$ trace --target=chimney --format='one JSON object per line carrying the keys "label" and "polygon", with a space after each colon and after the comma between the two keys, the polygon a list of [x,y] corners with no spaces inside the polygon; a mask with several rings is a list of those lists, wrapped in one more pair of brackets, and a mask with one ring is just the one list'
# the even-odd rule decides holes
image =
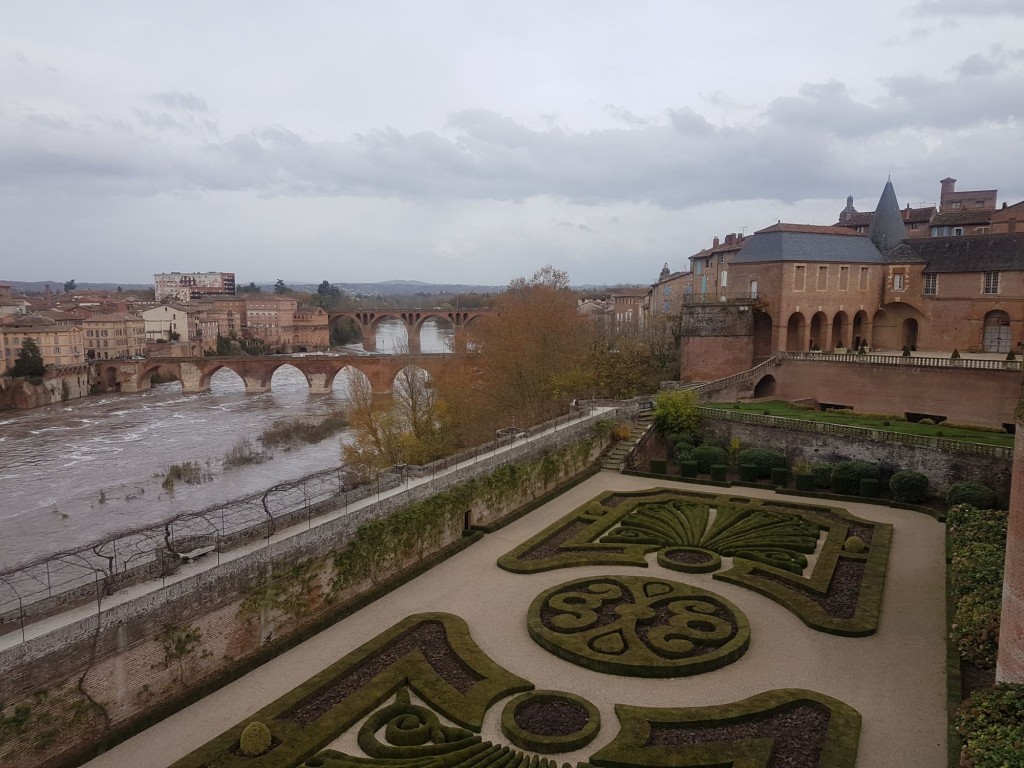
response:
{"label": "chimney", "polygon": [[725,245],[730,246],[734,245],[736,241],[736,233],[731,233],[726,236],[725,241]]}
{"label": "chimney", "polygon": [[940,210],[946,208],[946,200],[947,196],[953,194],[955,190],[956,179],[948,177],[940,181]]}
{"label": "chimney", "polygon": [[720,241],[718,236],[713,237],[713,247],[717,247],[720,245]]}

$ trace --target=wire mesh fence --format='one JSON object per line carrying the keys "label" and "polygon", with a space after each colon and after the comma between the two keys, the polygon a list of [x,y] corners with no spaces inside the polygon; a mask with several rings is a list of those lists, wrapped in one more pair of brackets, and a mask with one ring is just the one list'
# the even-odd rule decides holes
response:
{"label": "wire mesh fence", "polygon": [[103,540],[76,549],[43,556],[0,572],[0,633],[15,625],[94,599],[99,600],[129,586],[150,579],[168,577],[183,563],[205,554],[219,558],[223,552],[269,537],[286,527],[306,521],[310,526],[312,518],[402,483],[402,474],[394,469],[376,472],[364,467],[326,469],[232,500],[175,516],[159,524],[119,532]]}

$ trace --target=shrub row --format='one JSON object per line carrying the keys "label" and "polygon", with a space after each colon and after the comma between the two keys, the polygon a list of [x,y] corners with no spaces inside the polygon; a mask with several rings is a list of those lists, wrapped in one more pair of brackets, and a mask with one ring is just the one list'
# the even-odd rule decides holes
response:
{"label": "shrub row", "polygon": [[1024,685],[1000,684],[991,689],[974,693],[962,706],[955,727],[964,742],[960,764],[977,768],[1000,768],[1020,764],[1024,739]]}
{"label": "shrub row", "polygon": [[952,638],[963,661],[986,668],[994,667],[997,651],[1007,524],[1007,512],[959,504],[949,510],[947,521],[952,558],[950,567],[951,585],[955,607],[952,628]]}

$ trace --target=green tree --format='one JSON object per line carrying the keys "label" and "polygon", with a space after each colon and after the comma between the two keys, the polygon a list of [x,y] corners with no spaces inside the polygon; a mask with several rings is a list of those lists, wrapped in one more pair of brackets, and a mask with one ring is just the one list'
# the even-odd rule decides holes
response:
{"label": "green tree", "polygon": [[70,279],[72,280],[65,281],[63,285],[64,291],[66,293],[70,293],[76,289],[76,279]]}
{"label": "green tree", "polygon": [[328,280],[324,280],[318,287],[316,293],[316,303],[323,308],[334,307],[339,305],[344,294],[342,290],[337,287],[330,284]]}
{"label": "green tree", "polygon": [[45,365],[40,351],[35,341],[27,337],[23,342],[11,372],[14,377],[31,377],[42,376],[45,372]]}
{"label": "green tree", "polygon": [[273,290],[275,294],[284,294],[289,290],[287,285],[284,283],[283,279],[277,279]]}
{"label": "green tree", "polygon": [[665,435],[675,434],[688,435],[694,435],[698,433],[700,426],[700,417],[696,409],[698,399],[697,394],[690,390],[661,391],[655,398],[654,419],[654,425],[660,434]]}
{"label": "green tree", "polygon": [[261,293],[263,289],[259,286],[257,286],[254,282],[250,282],[250,284],[246,286],[242,286],[238,288],[238,293]]}

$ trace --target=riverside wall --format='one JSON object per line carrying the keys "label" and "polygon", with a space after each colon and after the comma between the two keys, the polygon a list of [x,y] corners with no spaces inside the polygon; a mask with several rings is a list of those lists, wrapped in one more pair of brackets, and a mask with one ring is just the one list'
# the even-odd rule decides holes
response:
{"label": "riverside wall", "polygon": [[[618,413],[601,413],[496,455],[486,456],[436,478],[261,547],[229,561],[107,608],[100,600],[95,613],[0,651],[0,764],[7,768],[40,768],[73,764],[83,755],[186,703],[197,692],[227,681],[242,668],[281,649],[386,581],[460,541],[466,525],[497,523],[518,508],[589,471],[606,442],[593,429],[597,420],[634,415],[627,409]],[[360,525],[392,515],[409,505],[510,464],[528,464],[570,444],[588,443],[588,455],[545,480],[538,478],[494,506],[479,501],[451,521],[439,539],[338,589],[333,559],[354,540]]]}

